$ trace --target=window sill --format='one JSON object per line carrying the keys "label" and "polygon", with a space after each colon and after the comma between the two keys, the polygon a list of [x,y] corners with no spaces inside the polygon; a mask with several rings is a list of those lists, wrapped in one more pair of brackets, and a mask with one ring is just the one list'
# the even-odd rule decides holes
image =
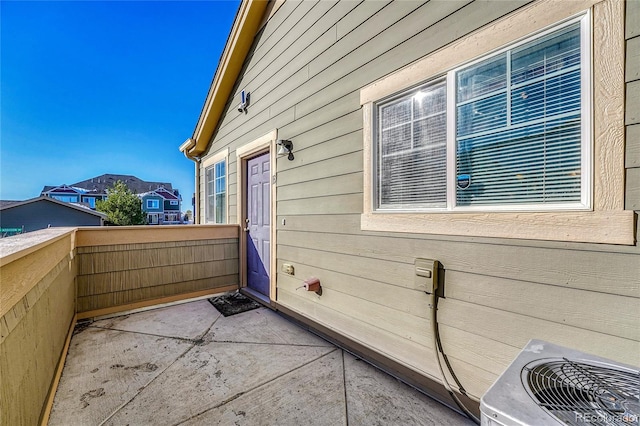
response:
{"label": "window sill", "polygon": [[361,230],[376,231],[482,237],[507,238],[576,242],[628,245],[635,244],[634,232],[635,220],[633,211],[615,210],[616,211],[570,212],[474,213],[366,213],[361,215]]}

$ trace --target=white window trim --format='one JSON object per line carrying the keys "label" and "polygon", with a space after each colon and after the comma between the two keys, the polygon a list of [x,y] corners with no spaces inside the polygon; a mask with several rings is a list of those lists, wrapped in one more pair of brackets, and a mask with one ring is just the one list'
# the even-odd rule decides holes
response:
{"label": "white window trim", "polygon": [[179,204],[178,200],[170,200],[170,205],[175,206],[179,205]]}
{"label": "white window trim", "polygon": [[[575,1],[553,0],[539,0],[473,33],[362,89],[360,95],[363,109],[364,157],[364,212],[361,217],[361,228],[365,230],[469,236],[588,242],[631,245],[635,243],[634,213],[624,209],[624,38],[624,3],[613,0],[587,0]],[[592,209],[588,211],[456,212],[402,212],[374,211],[375,183],[373,110],[375,102],[448,72],[452,69],[584,13],[591,8],[592,36],[595,41],[592,68],[593,99],[592,103],[593,175]]]}
{"label": "white window trim", "polygon": [[[423,82],[419,87],[424,87],[442,81],[446,84],[446,114],[447,119],[446,130],[447,157],[446,162],[447,171],[446,180],[446,205],[434,207],[398,208],[394,206],[380,206],[380,193],[375,194],[377,207],[373,206],[376,212],[415,212],[419,211],[432,213],[440,211],[471,212],[522,211],[591,210],[592,167],[591,154],[591,120],[591,72],[581,72],[581,142],[581,198],[579,202],[561,203],[471,205],[467,206],[457,205],[456,198],[456,132],[457,120],[455,95],[456,91],[456,76],[459,71],[517,48],[522,45],[532,42],[554,32],[560,31],[574,24],[580,24],[581,44],[581,70],[590,70],[591,56],[590,13],[583,14],[560,23],[552,27],[482,56],[449,70],[444,74]],[[408,90],[396,93],[389,99],[384,99],[374,103],[374,122],[380,107],[402,99],[419,89],[415,87]],[[376,179],[374,191],[380,192],[379,183]],[[374,142],[375,150],[379,150],[379,142],[376,138]],[[381,167],[379,155],[375,166]],[[374,131],[378,130],[378,122]],[[375,138],[380,137],[374,132]]]}
{"label": "white window trim", "polygon": [[[206,178],[206,170],[211,167],[220,162],[225,160],[225,195],[226,199],[225,205],[224,220],[223,224],[229,224],[229,149],[226,148],[222,150],[203,158],[201,162],[203,173],[201,174],[204,180],[204,193],[202,197],[203,201],[207,201],[207,196],[206,187],[207,183]],[[216,223],[208,220],[208,202],[203,202],[204,208],[204,215],[203,215],[205,223]]]}

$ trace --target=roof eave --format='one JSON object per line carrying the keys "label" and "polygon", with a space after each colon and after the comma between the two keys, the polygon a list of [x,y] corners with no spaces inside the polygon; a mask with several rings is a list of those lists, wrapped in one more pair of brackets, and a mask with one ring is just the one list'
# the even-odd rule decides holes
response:
{"label": "roof eave", "polygon": [[261,25],[263,16],[269,2],[268,0],[242,0],[233,25],[204,104],[192,137],[180,146],[180,150],[189,158],[194,158],[206,151],[223,112],[228,99],[231,94],[238,76],[251,47],[255,36]]}
{"label": "roof eave", "polygon": [[84,213],[90,214],[101,217],[106,220],[107,215],[101,212],[80,206],[81,205],[74,205],[74,203],[65,202],[46,196],[37,197],[22,201],[2,207],[0,207],[0,210],[7,210],[11,208],[18,207],[36,202],[43,201],[48,202],[66,207],[80,211]]}

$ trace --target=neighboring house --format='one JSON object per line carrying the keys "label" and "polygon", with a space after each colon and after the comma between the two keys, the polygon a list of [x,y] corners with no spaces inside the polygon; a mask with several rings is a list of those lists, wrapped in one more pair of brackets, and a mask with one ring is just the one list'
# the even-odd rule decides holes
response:
{"label": "neighboring house", "polygon": [[147,214],[147,224],[160,224],[164,215],[164,199],[159,195],[152,191],[152,192],[137,195],[142,199],[142,207],[143,211]]}
{"label": "neighboring house", "polygon": [[14,229],[21,228],[23,233],[51,227],[102,226],[106,218],[105,214],[95,211],[83,205],[75,203],[62,201],[46,196],[41,196],[30,200],[15,202],[0,202],[0,227],[4,229],[9,228]]}
{"label": "neighboring house", "polygon": [[96,201],[106,199],[106,193],[93,189],[84,188],[76,186],[61,185],[56,187],[52,186],[45,186],[41,192],[41,196],[45,196],[65,202],[74,203],[81,203],[95,210]]}
{"label": "neighboring house", "polygon": [[[2,216],[0,212],[0,238],[21,234],[23,231],[23,227],[17,227],[1,226],[2,222]],[[22,201],[14,200],[0,200],[0,211],[5,208],[18,203],[22,203]]]}
{"label": "neighboring house", "polygon": [[174,224],[183,223],[181,213],[181,200],[180,195],[163,187],[161,187],[156,190],[143,193],[137,195],[141,198],[143,211],[147,214],[147,220],[149,224]]}
{"label": "neighboring house", "polygon": [[[177,189],[173,189],[171,183],[161,182],[149,182],[130,175],[103,174],[71,185],[49,186],[44,187],[41,194],[61,201],[79,203],[86,205],[95,210],[97,201],[107,199],[107,190],[113,186],[117,181],[121,181],[135,194],[142,198],[146,194],[155,193],[143,200],[142,208],[147,215],[149,224],[173,224],[182,223],[181,216],[181,195]],[[147,199],[152,200],[147,203]]]}
{"label": "neighboring house", "polygon": [[105,194],[107,189],[112,187],[117,181],[122,181],[133,193],[138,194],[157,189],[162,187],[169,191],[174,192],[171,183],[165,182],[155,182],[145,181],[131,175],[104,174],[102,175],[72,184],[73,187],[78,187],[96,191]]}
{"label": "neighboring house", "polygon": [[[637,243],[637,217],[640,201],[640,2],[611,0],[316,2],[243,0],[193,135],[179,148],[196,163],[196,223],[238,223],[241,227],[241,274],[244,290],[408,381],[447,400],[436,358],[429,294],[433,285],[439,286],[437,321],[443,351],[470,398],[476,403],[531,338],[538,338],[636,366],[640,364],[640,248]],[[300,288],[310,276],[321,280],[321,295]],[[238,107],[241,89],[251,94],[251,105]],[[433,260],[441,267],[427,278]]]}

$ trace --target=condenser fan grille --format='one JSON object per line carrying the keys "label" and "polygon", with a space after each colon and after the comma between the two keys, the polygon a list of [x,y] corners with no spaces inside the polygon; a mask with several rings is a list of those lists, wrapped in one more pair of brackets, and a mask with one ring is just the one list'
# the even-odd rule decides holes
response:
{"label": "condenser fan grille", "polygon": [[528,392],[537,403],[560,421],[568,425],[639,426],[640,406],[640,375],[638,371],[619,369],[593,362],[573,361],[565,358],[540,360],[527,364],[522,371],[522,380]]}

